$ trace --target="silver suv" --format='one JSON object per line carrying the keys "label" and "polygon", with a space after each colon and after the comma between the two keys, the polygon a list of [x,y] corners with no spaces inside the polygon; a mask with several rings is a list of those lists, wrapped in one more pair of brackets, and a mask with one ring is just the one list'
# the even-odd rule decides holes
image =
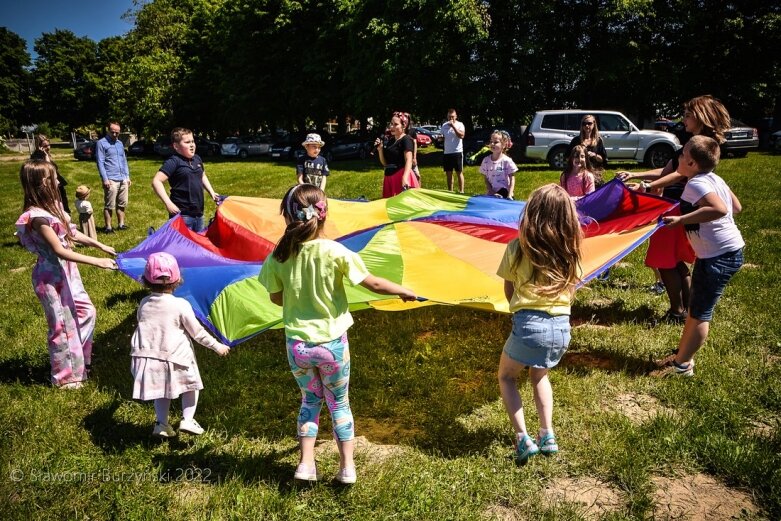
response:
{"label": "silver suv", "polygon": [[525,148],[525,156],[530,159],[546,160],[554,169],[565,169],[567,159],[566,154],[572,139],[579,134],[582,117],[588,114],[594,115],[608,156],[609,161],[624,160],[633,160],[642,162],[652,168],[661,168],[669,161],[680,146],[679,139],[669,132],[649,130],[639,130],[623,113],[612,111],[572,109],[541,111],[537,112],[527,130],[523,144]]}

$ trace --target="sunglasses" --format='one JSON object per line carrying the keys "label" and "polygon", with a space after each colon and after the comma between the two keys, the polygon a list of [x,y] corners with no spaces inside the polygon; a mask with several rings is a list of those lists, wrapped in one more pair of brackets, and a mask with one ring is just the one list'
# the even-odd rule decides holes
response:
{"label": "sunglasses", "polygon": [[585,121],[587,122],[582,122],[582,126],[593,126],[594,122],[592,121]]}

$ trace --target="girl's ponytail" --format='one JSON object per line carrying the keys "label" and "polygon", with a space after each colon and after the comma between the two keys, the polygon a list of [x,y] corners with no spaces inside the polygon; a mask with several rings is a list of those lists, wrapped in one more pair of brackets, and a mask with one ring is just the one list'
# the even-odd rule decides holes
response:
{"label": "girl's ponytail", "polygon": [[277,244],[272,255],[278,262],[284,262],[292,256],[296,255],[300,252],[302,243],[317,237],[324,225],[327,212],[327,202],[324,192],[316,186],[310,184],[294,185],[286,194],[282,200],[280,207],[280,212],[285,218],[287,226],[283,235]]}

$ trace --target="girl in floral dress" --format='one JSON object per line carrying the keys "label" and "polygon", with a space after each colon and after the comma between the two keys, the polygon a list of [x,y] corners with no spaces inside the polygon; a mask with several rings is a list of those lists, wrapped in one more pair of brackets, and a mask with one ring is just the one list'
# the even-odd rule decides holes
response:
{"label": "girl in floral dress", "polygon": [[91,361],[92,341],[96,318],[96,310],[84,288],[76,262],[116,271],[117,265],[113,259],[88,256],[75,252],[72,247],[74,242],[97,248],[111,255],[116,255],[114,248],[88,237],[77,230],[64,212],[58,189],[57,172],[52,163],[39,160],[27,160],[20,169],[20,179],[24,194],[24,212],[16,222],[17,234],[23,246],[38,256],[32,275],[33,288],[44,309],[48,326],[48,346],[50,358],[52,384],[60,388],[71,389],[80,388],[88,376]]}

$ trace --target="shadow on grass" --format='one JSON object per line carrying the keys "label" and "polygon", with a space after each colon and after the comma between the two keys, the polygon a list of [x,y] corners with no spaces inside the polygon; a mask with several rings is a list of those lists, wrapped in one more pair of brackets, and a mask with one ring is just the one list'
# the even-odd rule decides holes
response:
{"label": "shadow on grass", "polygon": [[0,382],[5,383],[19,383],[25,385],[34,385],[49,384],[51,381],[51,374],[48,357],[44,356],[34,358],[30,357],[13,358],[0,361]]}
{"label": "shadow on grass", "polygon": [[589,323],[600,326],[609,326],[627,323],[643,325],[650,327],[657,325],[656,311],[648,305],[644,304],[631,310],[626,308],[624,302],[613,302],[604,306],[599,306],[579,303],[575,302],[572,307],[571,321],[573,325]]}

